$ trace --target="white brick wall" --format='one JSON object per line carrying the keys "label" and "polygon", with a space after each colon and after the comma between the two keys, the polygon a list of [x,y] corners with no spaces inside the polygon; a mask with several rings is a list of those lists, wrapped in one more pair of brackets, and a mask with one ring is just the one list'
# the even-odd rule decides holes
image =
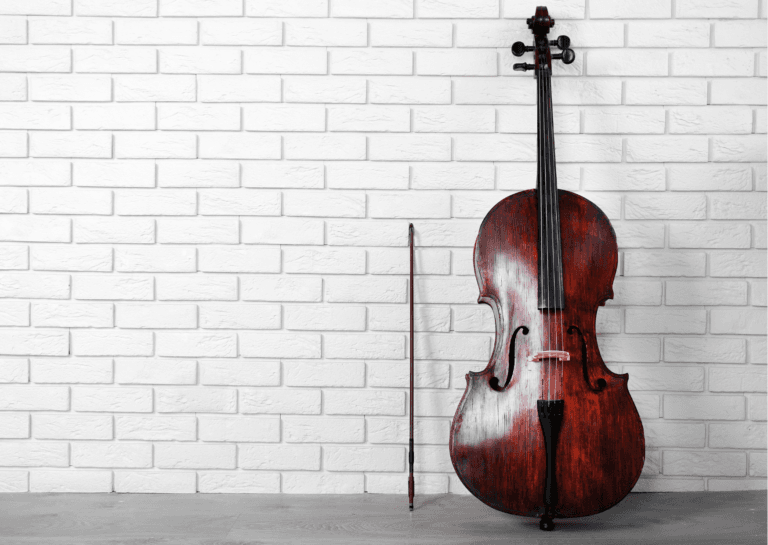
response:
{"label": "white brick wall", "polygon": [[[447,451],[449,425],[469,370],[483,369],[490,355],[494,328],[488,307],[478,306],[470,252],[482,218],[495,201],[535,184],[535,81],[512,70],[511,43],[532,38],[524,23],[539,1],[495,0],[3,0],[0,11],[0,491],[138,492],[405,493],[407,425],[407,224],[416,223],[417,493],[465,492],[453,473]],[[597,324],[602,354],[613,371],[630,373],[629,385],[645,425],[648,462],[637,491],[748,490],[766,486],[766,3],[759,0],[566,0],[548,4],[559,32],[570,35],[578,58],[572,66],[557,65],[553,85],[561,188],[580,192],[606,210],[618,234],[621,255],[614,300],[599,311]]]}

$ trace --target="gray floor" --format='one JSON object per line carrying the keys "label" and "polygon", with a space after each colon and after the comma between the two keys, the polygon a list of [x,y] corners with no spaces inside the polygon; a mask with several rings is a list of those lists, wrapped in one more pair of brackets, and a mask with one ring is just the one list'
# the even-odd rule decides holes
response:
{"label": "gray floor", "polygon": [[420,543],[433,544],[633,544],[766,544],[766,492],[753,492],[632,494],[610,511],[588,518],[558,520],[555,532],[540,532],[537,520],[506,515],[487,507],[471,496],[418,496],[414,513],[408,513],[406,497],[374,495],[350,496],[235,495],[0,494],[0,544],[5,545],[27,544],[182,545],[233,545],[282,543],[353,544],[369,543],[384,544]]}

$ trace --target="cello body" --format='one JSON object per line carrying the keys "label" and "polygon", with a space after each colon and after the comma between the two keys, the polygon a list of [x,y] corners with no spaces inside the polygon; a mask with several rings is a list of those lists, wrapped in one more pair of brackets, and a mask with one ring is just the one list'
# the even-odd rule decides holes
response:
{"label": "cello body", "polygon": [[[595,325],[598,307],[613,296],[612,285],[618,262],[618,251],[614,232],[603,212],[588,200],[567,191],[559,191],[562,231],[570,234],[563,238],[563,281],[567,305],[563,313],[563,325],[547,323],[549,316],[541,317],[538,307],[537,195],[533,189],[505,198],[486,215],[475,244],[474,263],[482,303],[492,306],[496,324],[496,339],[492,357],[485,371],[467,374],[467,386],[452,423],[449,448],[453,465],[463,484],[479,499],[498,510],[523,516],[538,516],[544,512],[546,449],[536,405],[552,371],[545,364],[527,361],[551,335],[559,335],[572,358],[560,366],[562,370],[563,419],[556,453],[555,476],[558,500],[552,507],[554,517],[577,517],[595,514],[610,508],[626,496],[639,478],[644,462],[644,436],[641,420],[627,388],[628,375],[613,374],[604,364],[596,342]],[[513,331],[524,324],[530,332],[515,337],[513,365],[509,366]],[[509,385],[500,392],[490,386],[493,377],[505,383],[510,372]],[[582,333],[566,331],[574,324]]]}
{"label": "cello body", "polygon": [[[627,387],[628,375],[612,373],[604,364],[598,347],[595,328],[598,308],[614,295],[612,287],[618,263],[616,236],[608,218],[597,206],[579,195],[557,189],[550,79],[552,58],[573,62],[567,36],[550,42],[545,35],[554,23],[543,6],[527,21],[536,38],[533,48],[518,42],[512,48],[517,57],[528,51],[536,52],[536,64],[515,64],[515,70],[536,70],[538,94],[538,171],[536,188],[509,196],[498,203],[483,220],[474,248],[474,269],[480,292],[479,301],[492,307],[496,328],[494,350],[485,370],[467,374],[467,386],[452,422],[449,444],[451,460],[458,477],[470,492],[492,508],[517,515],[541,517],[541,529],[553,530],[553,518],[589,516],[605,510],[622,500],[636,484],[644,465],[645,446],[642,422]],[[564,52],[550,55],[549,45],[556,45]]]}

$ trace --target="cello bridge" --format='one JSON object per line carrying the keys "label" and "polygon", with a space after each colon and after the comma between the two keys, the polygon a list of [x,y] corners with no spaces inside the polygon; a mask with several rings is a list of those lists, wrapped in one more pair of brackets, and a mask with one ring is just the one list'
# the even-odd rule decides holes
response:
{"label": "cello bridge", "polygon": [[540,351],[533,355],[528,357],[528,362],[534,362],[541,361],[547,359],[556,359],[560,361],[570,361],[570,355],[567,351],[549,350],[547,351]]}

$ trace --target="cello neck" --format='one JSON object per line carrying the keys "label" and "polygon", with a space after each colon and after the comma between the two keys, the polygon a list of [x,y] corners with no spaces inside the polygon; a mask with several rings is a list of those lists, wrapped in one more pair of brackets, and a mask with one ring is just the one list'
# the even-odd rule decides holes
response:
{"label": "cello neck", "polygon": [[554,310],[564,309],[564,303],[559,198],[557,184],[552,99],[551,90],[551,64],[548,47],[536,52],[541,55],[536,72],[537,82],[537,108],[538,133],[537,148],[537,187],[539,222],[539,277],[538,308],[542,310]]}

